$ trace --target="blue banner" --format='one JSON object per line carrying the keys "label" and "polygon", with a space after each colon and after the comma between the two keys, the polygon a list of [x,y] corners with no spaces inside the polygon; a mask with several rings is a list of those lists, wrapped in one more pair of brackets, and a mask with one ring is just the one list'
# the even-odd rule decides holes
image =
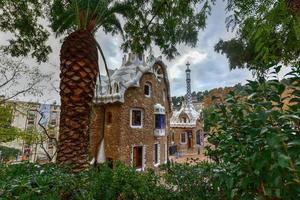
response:
{"label": "blue banner", "polygon": [[49,119],[50,113],[50,106],[52,105],[48,104],[41,104],[39,112],[40,112],[42,119],[40,120],[40,124],[45,127],[46,127],[47,124]]}

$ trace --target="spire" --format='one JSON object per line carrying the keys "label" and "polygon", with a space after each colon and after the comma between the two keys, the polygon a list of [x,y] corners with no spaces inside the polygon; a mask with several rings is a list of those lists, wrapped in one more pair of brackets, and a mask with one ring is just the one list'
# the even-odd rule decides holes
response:
{"label": "spire", "polygon": [[190,109],[192,106],[192,101],[191,88],[191,84],[190,71],[191,73],[190,67],[189,69],[190,64],[188,61],[186,64],[187,67],[186,72],[186,85],[187,89],[186,98],[186,106]]}

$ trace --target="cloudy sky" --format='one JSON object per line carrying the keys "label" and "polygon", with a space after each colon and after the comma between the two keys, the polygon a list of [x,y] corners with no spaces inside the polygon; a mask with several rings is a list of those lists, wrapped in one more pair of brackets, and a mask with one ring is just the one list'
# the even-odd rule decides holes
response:
{"label": "cloudy sky", "polygon": [[[251,72],[244,70],[236,70],[230,71],[226,57],[215,52],[214,51],[214,45],[221,39],[229,39],[234,35],[230,32],[227,32],[225,25],[225,20],[226,14],[224,10],[225,6],[221,1],[213,8],[212,14],[208,19],[207,28],[199,33],[198,42],[197,46],[195,48],[191,48],[180,45],[178,48],[181,55],[170,61],[164,59],[164,60],[168,67],[168,73],[171,85],[171,90],[172,96],[185,95],[185,65],[188,60],[191,64],[192,91],[198,91],[207,90],[218,87],[232,86],[238,83],[245,83],[247,79],[251,79],[252,77]],[[121,37],[106,35],[102,32],[97,32],[96,37],[102,47],[110,68],[114,69],[120,67],[123,54],[120,49],[121,41]],[[61,44],[60,38],[51,37],[49,42],[53,48],[53,52],[49,57],[49,62],[40,65],[41,70],[48,73],[53,73],[53,85],[58,88],[59,82],[59,52]],[[50,85],[49,88],[42,97],[19,97],[19,99],[24,100],[47,102],[59,101],[59,95]],[[7,43],[9,35],[0,33],[0,43],[3,44]],[[30,59],[24,59],[28,65],[39,65]],[[154,50],[154,55],[159,56],[160,54],[158,50]],[[103,64],[101,63],[100,71],[104,72]]]}

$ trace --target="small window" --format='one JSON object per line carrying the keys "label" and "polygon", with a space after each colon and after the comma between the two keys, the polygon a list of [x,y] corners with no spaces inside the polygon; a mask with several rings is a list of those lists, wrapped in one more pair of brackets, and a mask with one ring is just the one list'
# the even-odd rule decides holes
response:
{"label": "small window", "polygon": [[184,132],[185,133],[181,133],[181,143],[184,144],[186,143],[186,133]]}
{"label": "small window", "polygon": [[109,83],[108,88],[109,94],[112,94],[112,87]]}
{"label": "small window", "polygon": [[35,121],[36,115],[35,111],[28,111],[27,120],[27,125],[31,126],[35,124]]}
{"label": "small window", "polygon": [[172,132],[171,139],[173,143],[175,140],[175,132]]}
{"label": "small window", "polygon": [[163,96],[162,94],[163,102],[167,101],[166,100],[166,92],[167,91],[163,90]]}
{"label": "small window", "polygon": [[112,114],[113,113],[109,112],[107,114],[107,122],[108,124],[112,123]]}
{"label": "small window", "polygon": [[132,109],[131,112],[131,127],[136,128],[141,128],[142,126],[143,115],[142,110],[138,109]]}
{"label": "small window", "polygon": [[50,138],[48,142],[48,147],[49,151],[51,149],[53,149],[53,147],[56,143],[55,144],[55,139],[54,138]]}
{"label": "small window", "polygon": [[144,95],[147,97],[151,97],[151,84],[150,83],[146,83],[144,86]]}
{"label": "small window", "polygon": [[114,83],[114,85],[115,93],[119,93],[119,84],[118,83]]}
{"label": "small window", "polygon": [[156,143],[154,146],[154,164],[156,165],[160,163],[160,147],[159,143]]}
{"label": "small window", "polygon": [[50,125],[55,126],[57,125],[57,121],[58,115],[57,111],[53,111],[51,114],[50,121]]}

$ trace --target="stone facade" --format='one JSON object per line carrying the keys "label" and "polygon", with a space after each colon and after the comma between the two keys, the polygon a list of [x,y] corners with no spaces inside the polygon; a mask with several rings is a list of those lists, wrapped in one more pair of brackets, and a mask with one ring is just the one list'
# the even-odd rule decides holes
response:
{"label": "stone facade", "polygon": [[[106,160],[115,161],[120,160],[129,165],[134,166],[134,151],[135,147],[142,146],[143,162],[142,170],[156,166],[167,161],[167,156],[169,127],[169,119],[171,115],[170,98],[170,92],[168,78],[165,65],[161,61],[157,60],[147,64],[143,62],[143,67],[147,69],[140,76],[138,82],[135,86],[128,86],[122,93],[122,89],[112,91],[120,91],[116,94],[108,94],[112,97],[117,96],[116,100],[109,100],[102,94],[99,102],[94,104],[95,110],[92,120],[91,130],[93,143],[92,144],[93,149],[91,150],[96,158],[101,151],[101,138],[104,137],[104,149]],[[156,124],[155,108],[156,104],[165,109],[165,127],[159,130],[165,133],[155,136]],[[132,127],[132,109],[136,109],[142,113],[141,127]],[[123,64],[121,68],[124,72],[127,67],[133,68],[135,64],[138,66],[137,62],[134,62],[130,65]],[[150,95],[145,95],[145,85],[150,85]],[[160,78],[154,73],[156,67],[160,67]],[[118,82],[118,84],[124,85],[127,83]],[[156,161],[160,161],[155,163],[155,151],[156,153]],[[113,74],[114,79],[118,79]],[[131,60],[129,56],[129,61]]]}
{"label": "stone facade", "polygon": [[[203,127],[200,119],[199,119],[195,127],[172,127],[170,133],[172,135],[171,139],[171,143],[172,145],[176,145],[177,149],[177,151],[184,152],[190,151],[194,152],[198,151],[198,148],[202,148],[204,145],[204,136]],[[185,134],[185,142],[182,142],[182,134]]]}

